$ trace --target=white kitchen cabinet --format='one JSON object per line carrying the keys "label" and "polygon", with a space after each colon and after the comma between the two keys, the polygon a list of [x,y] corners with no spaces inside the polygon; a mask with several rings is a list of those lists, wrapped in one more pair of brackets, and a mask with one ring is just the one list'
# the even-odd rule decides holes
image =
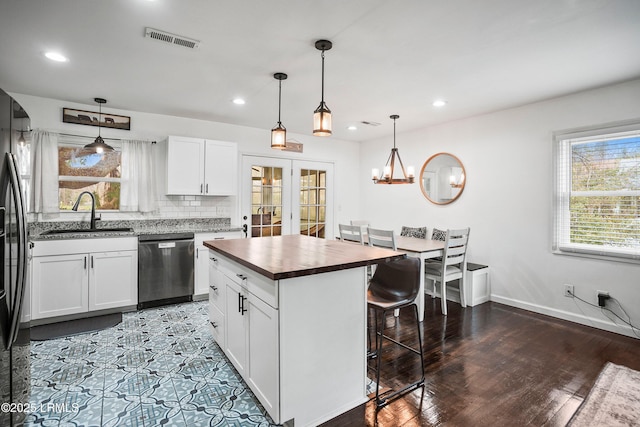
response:
{"label": "white kitchen cabinet", "polygon": [[236,177],[237,173],[237,147],[236,143],[187,137],[169,136],[167,143],[167,195],[193,195],[226,196],[235,195],[237,191]]}
{"label": "white kitchen cabinet", "polygon": [[204,241],[213,240],[235,238],[242,238],[242,233],[238,231],[236,232],[219,232],[197,233],[194,235],[195,251],[195,264],[194,269],[195,273],[194,290],[194,296],[200,296],[207,295],[209,292],[210,279],[209,281],[210,259],[209,249],[204,246]]}
{"label": "white kitchen cabinet", "polygon": [[32,254],[31,267],[31,320],[37,320],[113,308],[133,306],[137,304],[137,238],[133,237],[120,238],[73,239],[63,240],[35,241]]}
{"label": "white kitchen cabinet", "polygon": [[92,311],[127,306],[137,304],[137,288],[138,256],[137,250],[129,250],[127,251],[89,253],[89,276],[88,291],[89,301],[88,310]]}
{"label": "white kitchen cabinet", "polygon": [[86,312],[88,308],[88,293],[87,254],[80,254],[45,256],[34,256],[31,263],[32,273],[32,320]]}
{"label": "white kitchen cabinet", "polygon": [[[210,297],[210,315],[224,315],[224,335],[220,341],[215,335],[221,331],[214,332],[214,337],[236,369],[247,382],[261,403],[273,417],[279,417],[279,383],[278,310],[270,304],[275,304],[275,287],[270,283],[257,277],[254,273],[241,269],[212,253],[212,257],[216,257],[219,274],[218,279],[224,285],[222,293],[224,304],[220,313],[217,300]],[[213,281],[211,287],[217,287]],[[261,296],[270,302],[265,302]]]}

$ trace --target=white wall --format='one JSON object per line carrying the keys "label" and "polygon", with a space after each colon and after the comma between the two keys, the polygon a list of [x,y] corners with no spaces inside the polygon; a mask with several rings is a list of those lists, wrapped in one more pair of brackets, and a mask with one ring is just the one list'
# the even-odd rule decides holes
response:
{"label": "white wall", "polygon": [[400,120],[396,142],[405,165],[413,164],[418,172],[426,159],[437,152],[449,152],[459,157],[467,171],[467,184],[461,197],[451,205],[438,206],[427,201],[421,193],[419,184],[391,186],[371,184],[368,172],[373,167],[382,168],[392,144],[389,138],[363,143],[360,163],[363,215],[376,226],[400,230],[400,225],[423,226],[442,228],[471,227],[469,260],[491,266],[492,300],[633,336],[629,328],[616,326],[598,309],[563,296],[563,283],[575,284],[575,295],[596,304],[596,290],[606,290],[622,304],[636,326],[640,324],[640,265],[552,254],[553,147],[551,134],[555,131],[631,119],[640,117],[640,79],[629,82],[431,127],[415,132],[402,133]]}
{"label": "white wall", "polygon": [[[288,137],[304,144],[304,153],[290,153],[270,149],[270,129],[257,129],[215,122],[108,108],[107,103],[102,112],[131,116],[131,132],[106,128],[101,129],[101,135],[106,138],[146,139],[158,141],[158,151],[160,210],[159,217],[230,217],[232,224],[240,224],[238,198],[234,197],[164,196],[165,146],[162,141],[169,135],[187,136],[236,142],[240,153],[305,160],[312,160],[332,162],[335,166],[335,209],[334,224],[356,217],[360,210],[359,193],[356,185],[337,185],[337,183],[356,183],[359,175],[357,160],[360,148],[358,143],[343,141],[332,138],[321,138],[305,135],[289,133]],[[62,123],[62,108],[67,107],[93,111],[97,111],[97,105],[78,104],[52,99],[14,93],[10,94],[20,103],[30,116],[32,128],[97,137],[97,128],[66,123]],[[103,214],[103,219],[124,219],[141,216],[131,214]],[[83,214],[65,213],[63,219],[69,220],[82,218]]]}

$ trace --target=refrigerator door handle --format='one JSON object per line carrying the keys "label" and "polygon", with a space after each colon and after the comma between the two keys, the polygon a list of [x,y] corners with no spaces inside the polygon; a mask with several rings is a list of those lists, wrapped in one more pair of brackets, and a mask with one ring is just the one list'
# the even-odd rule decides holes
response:
{"label": "refrigerator door handle", "polygon": [[8,153],[6,157],[10,180],[10,188],[16,211],[16,230],[18,235],[17,246],[17,276],[15,294],[10,315],[11,321],[11,328],[8,337],[8,349],[15,342],[18,334],[26,281],[26,274],[28,250],[27,234],[26,211],[20,181],[18,177],[18,169],[15,155]]}

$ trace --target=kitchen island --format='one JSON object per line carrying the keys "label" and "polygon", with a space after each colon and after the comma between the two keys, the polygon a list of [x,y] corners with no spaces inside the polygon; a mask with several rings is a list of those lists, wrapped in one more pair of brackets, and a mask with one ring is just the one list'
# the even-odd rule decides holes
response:
{"label": "kitchen island", "polygon": [[317,425],[367,401],[366,390],[366,266],[405,256],[396,251],[296,235],[208,241],[204,243],[210,250],[210,311],[211,331],[220,346],[275,422],[299,425]]}

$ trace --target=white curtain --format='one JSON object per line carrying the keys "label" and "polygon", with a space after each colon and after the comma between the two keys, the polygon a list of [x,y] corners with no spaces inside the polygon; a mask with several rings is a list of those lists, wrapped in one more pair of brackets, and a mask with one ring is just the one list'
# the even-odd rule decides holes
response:
{"label": "white curtain", "polygon": [[31,150],[31,182],[30,205],[33,212],[42,213],[59,213],[59,208],[58,187],[59,183],[58,176],[58,134],[51,132],[39,130],[32,131]]}
{"label": "white curtain", "polygon": [[128,211],[149,212],[157,210],[157,198],[155,164],[155,159],[154,150],[155,144],[147,141],[133,140],[122,140],[122,153],[121,162],[122,168],[120,198],[120,211]]}

